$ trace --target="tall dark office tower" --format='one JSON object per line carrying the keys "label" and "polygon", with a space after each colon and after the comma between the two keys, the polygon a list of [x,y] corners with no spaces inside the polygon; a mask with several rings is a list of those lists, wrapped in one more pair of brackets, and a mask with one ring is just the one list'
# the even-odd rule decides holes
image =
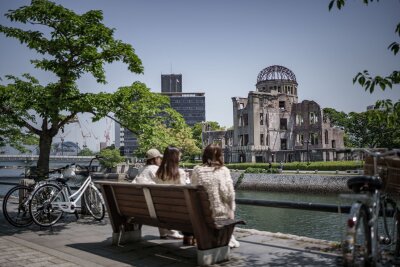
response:
{"label": "tall dark office tower", "polygon": [[182,92],[182,74],[164,74],[166,75],[161,75],[161,92],[164,93],[169,93]]}

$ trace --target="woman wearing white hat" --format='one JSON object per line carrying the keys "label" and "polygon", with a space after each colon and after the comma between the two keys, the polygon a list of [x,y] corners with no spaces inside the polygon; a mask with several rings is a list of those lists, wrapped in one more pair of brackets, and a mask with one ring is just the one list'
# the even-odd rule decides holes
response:
{"label": "woman wearing white hat", "polygon": [[132,182],[133,183],[137,183],[154,184],[155,182],[156,177],[156,173],[158,169],[161,164],[163,155],[156,149],[152,148],[153,149],[149,149],[146,153],[146,164],[145,166]]}

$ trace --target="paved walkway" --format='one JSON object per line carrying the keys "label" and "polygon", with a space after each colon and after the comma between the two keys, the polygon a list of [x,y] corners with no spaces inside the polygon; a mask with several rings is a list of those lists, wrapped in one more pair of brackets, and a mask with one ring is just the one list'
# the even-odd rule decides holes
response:
{"label": "paved walkway", "polygon": [[[97,222],[89,217],[81,218],[77,221],[74,216],[65,216],[54,228],[42,229],[35,225],[25,228],[18,229],[13,227],[6,222],[1,212],[0,219],[0,267],[13,266],[113,266],[134,266],[141,267],[150,266],[154,267],[161,266],[165,267],[196,266],[196,248],[192,246],[183,246],[180,240],[159,240],[158,231],[155,227],[142,227],[143,242],[123,245],[119,247],[111,245],[111,226],[107,218],[101,222]],[[310,239],[306,239],[290,236],[237,228],[235,235],[242,245],[232,250],[230,261],[215,266],[321,266],[340,266],[340,260],[337,249],[333,248],[331,243]]]}

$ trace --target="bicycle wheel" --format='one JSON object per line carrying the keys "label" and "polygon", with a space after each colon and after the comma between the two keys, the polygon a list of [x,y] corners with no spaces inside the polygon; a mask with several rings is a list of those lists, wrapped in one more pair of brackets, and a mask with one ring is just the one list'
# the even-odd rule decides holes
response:
{"label": "bicycle wheel", "polygon": [[25,227],[31,225],[33,221],[30,215],[29,210],[29,198],[31,194],[32,189],[30,187],[22,185],[17,185],[9,190],[5,196],[3,200],[3,214],[6,220],[12,225],[16,227]]}
{"label": "bicycle wheel", "polygon": [[35,223],[40,226],[44,227],[48,227],[54,225],[62,217],[63,211],[58,207],[54,206],[54,203],[59,202],[65,202],[66,198],[60,187],[54,184],[45,184],[36,189],[33,194],[32,197],[29,210],[32,218]]}
{"label": "bicycle wheel", "polygon": [[104,218],[105,214],[105,208],[103,200],[101,195],[98,189],[93,185],[89,185],[85,191],[84,194],[84,199],[86,207],[90,214],[97,220],[101,220]]}
{"label": "bicycle wheel", "polygon": [[385,215],[380,218],[381,225],[380,230],[382,234],[382,238],[381,243],[383,248],[395,256],[400,256],[400,215],[399,210],[395,201],[389,198],[388,197],[384,203],[383,208],[385,212],[391,210],[392,214],[389,216],[385,213]]}
{"label": "bicycle wheel", "polygon": [[349,218],[347,224],[346,235],[342,245],[343,251],[343,260],[344,266],[350,267],[357,266],[370,266],[371,244],[371,235],[370,228],[368,225],[369,218],[369,214],[366,206],[360,203],[356,203],[352,205],[352,206]]}

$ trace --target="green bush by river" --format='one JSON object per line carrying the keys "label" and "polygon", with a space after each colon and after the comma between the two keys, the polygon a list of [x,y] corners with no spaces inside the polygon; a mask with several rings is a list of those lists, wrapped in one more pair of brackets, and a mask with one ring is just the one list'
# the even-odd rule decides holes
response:
{"label": "green bush by river", "polygon": [[[283,170],[310,170],[329,171],[333,171],[337,170],[341,171],[350,170],[362,169],[365,162],[357,161],[328,161],[326,162],[310,162],[308,165],[307,162],[297,162],[283,163]],[[268,163],[232,163],[224,165],[230,169],[245,170],[249,168],[268,169]],[[200,163],[194,163],[184,162],[180,164],[182,168],[192,168],[196,165],[202,164]],[[280,168],[280,163],[272,163],[272,168],[276,169]]]}

